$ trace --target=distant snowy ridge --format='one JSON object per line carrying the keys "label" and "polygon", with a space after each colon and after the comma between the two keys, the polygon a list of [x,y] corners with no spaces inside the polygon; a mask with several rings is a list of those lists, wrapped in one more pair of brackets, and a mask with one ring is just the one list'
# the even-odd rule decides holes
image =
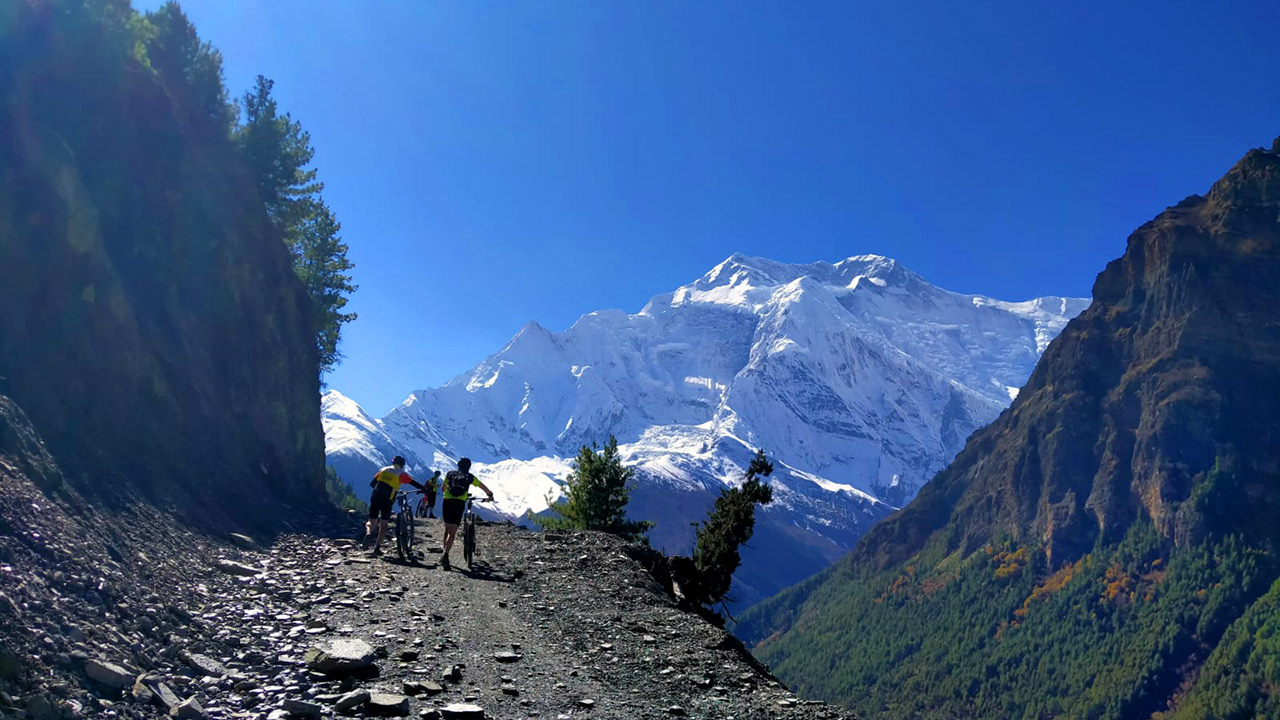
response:
{"label": "distant snowy ridge", "polygon": [[634,515],[658,521],[654,542],[671,550],[687,551],[690,521],[700,519],[720,487],[737,482],[754,448],[763,447],[779,465],[773,482],[778,500],[764,514],[757,542],[735,587],[749,594],[768,592],[811,573],[847,550],[868,525],[907,500],[957,453],[970,433],[995,418],[1021,386],[1048,342],[1089,303],[1084,299],[1048,297],[1018,303],[944,291],[889,258],[865,254],[834,263],[787,264],[735,254],[689,285],[655,297],[637,314],[613,310],[587,313],[563,333],[529,322],[496,354],[439,388],[418,391],[385,417],[376,420],[335,390],[324,396],[324,419],[329,460],[360,491],[364,476],[398,452],[420,471],[468,455],[499,496],[498,514],[511,519],[545,509],[547,496],[556,497],[578,447],[616,435],[641,477],[632,505]]}

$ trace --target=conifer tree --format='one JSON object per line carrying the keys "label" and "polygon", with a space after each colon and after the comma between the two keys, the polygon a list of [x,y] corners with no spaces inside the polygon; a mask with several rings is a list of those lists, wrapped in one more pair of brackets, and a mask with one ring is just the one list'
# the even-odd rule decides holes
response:
{"label": "conifer tree", "polygon": [[339,235],[341,226],[329,207],[322,200],[314,200],[305,214],[306,220],[300,230],[297,243],[293,246],[295,268],[313,300],[317,331],[316,340],[321,362],[322,371],[329,371],[341,358],[338,348],[341,326],[355,319],[357,314],[342,312],[348,301],[348,295],[356,289],[349,273],[353,265],[347,257],[347,246]]}
{"label": "conifer tree", "polygon": [[543,528],[555,530],[597,530],[612,533],[633,541],[642,541],[651,524],[647,522],[630,521],[625,518],[625,508],[629,501],[631,485],[635,470],[622,464],[616,437],[611,436],[602,451],[596,444],[582,446],[565,485],[565,498],[551,505],[554,517],[533,517]]}
{"label": "conifer tree", "polygon": [[259,75],[255,87],[242,98],[244,120],[235,133],[236,143],[252,175],[268,214],[293,254],[295,270],[306,287],[315,307],[316,344],[320,357],[322,373],[331,370],[342,357],[338,349],[342,325],[355,319],[357,314],[342,311],[355,288],[350,273],[353,266],[347,256],[348,248],[339,235],[340,225],[332,211],[320,197],[324,185],[317,180],[317,170],[309,166],[314,156],[309,134],[287,113],[281,115],[272,93],[274,82]]}
{"label": "conifer tree", "polygon": [[146,14],[146,53],[149,61],[171,92],[185,91],[190,94],[190,101],[205,114],[213,125],[222,133],[229,133],[235,120],[235,111],[224,85],[221,53],[209,43],[200,41],[195,28],[176,2],[170,0],[157,10]]}
{"label": "conifer tree", "polygon": [[309,211],[313,209],[309,201],[323,190],[324,185],[317,180],[317,170],[309,167],[314,155],[309,134],[287,113],[280,115],[277,103],[271,94],[275,82],[259,74],[253,90],[244,95],[241,101],[244,117],[235,137],[243,158],[250,170],[269,215],[288,243],[293,246]]}
{"label": "conifer tree", "polygon": [[773,467],[763,450],[758,450],[750,463],[741,486],[722,491],[705,523],[695,527],[696,542],[693,560],[700,577],[699,582],[703,596],[700,600],[710,606],[724,601],[730,588],[733,575],[741,562],[739,547],[751,538],[754,530],[755,506],[767,504],[772,501],[772,488],[760,480],[772,474]]}

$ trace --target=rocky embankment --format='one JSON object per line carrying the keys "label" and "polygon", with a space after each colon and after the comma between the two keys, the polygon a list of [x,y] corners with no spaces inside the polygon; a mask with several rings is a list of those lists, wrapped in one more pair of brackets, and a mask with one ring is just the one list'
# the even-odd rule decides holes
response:
{"label": "rocky embankment", "polygon": [[50,501],[29,485],[3,477],[0,513],[6,524],[0,540],[0,715],[35,718],[90,717],[273,718],[393,715],[470,718],[844,718],[848,713],[797,699],[722,630],[679,608],[615,537],[593,534],[543,534],[499,524],[480,527],[481,561],[471,573],[457,568],[445,571],[438,565],[440,520],[419,520],[420,560],[413,565],[371,557],[354,545],[355,523],[318,532],[284,534],[265,548],[239,536],[222,543],[179,529],[162,515],[140,508],[130,518],[112,517],[59,500]]}

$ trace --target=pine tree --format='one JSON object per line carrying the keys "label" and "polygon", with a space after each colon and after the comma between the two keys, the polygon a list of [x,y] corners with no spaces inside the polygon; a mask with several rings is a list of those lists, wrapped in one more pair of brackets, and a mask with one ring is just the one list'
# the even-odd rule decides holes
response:
{"label": "pine tree", "polygon": [[309,201],[324,189],[317,179],[317,170],[309,167],[314,155],[309,134],[288,114],[280,115],[277,103],[271,94],[275,82],[259,74],[252,91],[246,93],[241,100],[244,118],[235,136],[242,155],[255,181],[259,194],[272,220],[291,247],[297,242],[297,237],[312,208]]}
{"label": "pine tree", "polygon": [[145,45],[149,61],[171,92],[189,92],[192,104],[201,110],[221,133],[229,133],[235,120],[235,110],[229,98],[223,81],[222,54],[208,42],[201,42],[194,27],[176,2],[170,0],[157,10],[146,14],[147,35]]}
{"label": "pine tree", "polygon": [[703,604],[710,606],[722,602],[727,597],[734,573],[741,563],[739,547],[751,538],[754,530],[755,506],[767,504],[772,501],[772,488],[760,479],[772,475],[773,467],[763,450],[758,450],[750,463],[741,486],[722,491],[705,523],[695,528],[696,543],[693,561],[698,572]]}
{"label": "pine tree", "polygon": [[633,541],[642,541],[651,523],[627,520],[625,514],[635,470],[622,464],[616,437],[611,436],[601,452],[596,444],[582,446],[565,485],[565,498],[549,507],[556,516],[531,518],[544,528],[555,530],[597,530],[612,533]]}
{"label": "pine tree", "polygon": [[317,332],[316,339],[323,373],[329,370],[341,359],[338,347],[342,325],[355,319],[357,314],[342,312],[348,301],[348,295],[356,289],[349,272],[354,267],[347,257],[347,246],[339,235],[341,227],[331,210],[322,200],[315,200],[305,214],[307,220],[300,230],[298,241],[294,247],[296,271],[306,287],[315,307]]}
{"label": "pine tree", "polygon": [[342,326],[356,318],[356,313],[342,312],[355,288],[349,271],[354,267],[347,256],[348,247],[339,236],[340,225],[332,211],[320,197],[324,185],[317,180],[317,170],[309,167],[314,155],[309,136],[289,114],[281,115],[272,94],[273,81],[258,75],[254,89],[243,97],[244,122],[236,130],[235,139],[269,215],[293,254],[295,270],[306,287],[314,305],[317,349],[322,373],[331,370],[342,357],[338,350]]}

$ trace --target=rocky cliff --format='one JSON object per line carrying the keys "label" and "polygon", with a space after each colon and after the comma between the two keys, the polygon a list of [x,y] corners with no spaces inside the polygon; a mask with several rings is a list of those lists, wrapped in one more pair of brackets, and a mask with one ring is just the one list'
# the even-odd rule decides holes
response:
{"label": "rocky cliff", "polygon": [[[190,101],[187,87],[152,70],[115,32],[122,19],[111,2],[86,6],[17,2],[1,27],[0,86],[6,88],[0,115],[0,391],[24,414],[55,462],[37,475],[50,482],[65,480],[103,500],[124,500],[137,491],[155,501],[193,509],[200,522],[266,522],[280,497],[322,498],[323,440],[319,420],[319,382],[309,299],[291,269],[291,260],[222,129]],[[0,428],[0,448],[14,452],[17,430]]]}
{"label": "rocky cliff", "polygon": [[[928,486],[919,499],[857,549],[856,557],[884,564],[908,557],[941,525],[947,526],[952,547],[967,555],[999,534],[1043,545],[1053,568],[1074,561],[1100,541],[1115,542],[1136,520],[1148,519],[1162,536],[1180,546],[1192,545],[1211,530],[1244,532],[1251,540],[1272,541],[1280,527],[1273,522],[1280,498],[1280,414],[1274,406],[1280,375],[1280,155],[1254,149],[1205,195],[1189,197],[1134,232],[1125,253],[1097,276],[1093,303],[1051,344],[1010,410],[971,438],[962,454]],[[1214,482],[1211,498],[1197,493],[1215,468],[1229,469],[1235,480]]]}
{"label": "rocky cliff", "polygon": [[1189,196],[1134,232],[1123,255],[1097,276],[1093,303],[1052,342],[1010,409],[972,437],[953,463],[922,489],[914,502],[873,529],[840,567],[753,610],[739,630],[786,678],[876,715],[1145,717],[1160,711],[1189,718],[1274,713],[1275,645],[1261,640],[1274,625],[1280,502],[1280,414],[1275,407],[1280,374],[1280,142],[1270,151],[1253,149],[1204,196]]}

